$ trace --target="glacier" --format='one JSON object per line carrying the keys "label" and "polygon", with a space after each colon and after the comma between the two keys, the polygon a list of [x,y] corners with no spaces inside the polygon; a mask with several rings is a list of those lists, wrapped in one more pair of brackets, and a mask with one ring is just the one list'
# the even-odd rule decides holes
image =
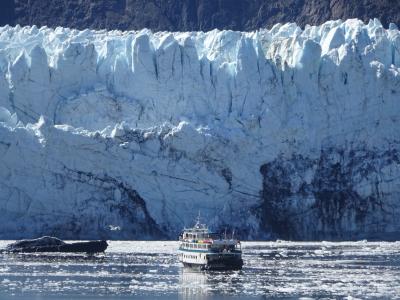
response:
{"label": "glacier", "polygon": [[51,235],[69,239],[173,239],[184,226],[190,226],[198,213],[214,229],[234,228],[241,237],[248,239],[274,238],[303,240],[324,239],[400,239],[400,129],[400,32],[394,23],[386,30],[376,18],[365,25],[361,20],[331,21],[302,29],[293,23],[276,25],[272,28],[249,32],[219,31],[201,32],[101,31],[61,28],[6,26],[0,28],[0,212],[1,216],[0,239],[13,239]]}

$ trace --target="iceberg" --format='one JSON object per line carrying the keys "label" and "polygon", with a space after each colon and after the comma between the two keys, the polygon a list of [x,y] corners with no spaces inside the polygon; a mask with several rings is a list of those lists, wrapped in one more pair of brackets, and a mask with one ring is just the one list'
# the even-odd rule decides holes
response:
{"label": "iceberg", "polygon": [[50,235],[66,239],[156,239],[175,238],[181,229],[191,223],[200,210],[212,228],[223,229],[228,223],[242,238],[325,239],[399,239],[400,223],[397,216],[400,212],[399,122],[400,112],[400,33],[395,25],[386,30],[377,19],[365,24],[358,19],[343,21],[332,21],[302,29],[295,24],[280,24],[253,32],[218,31],[202,32],[101,31],[61,28],[6,26],[0,28],[0,210],[2,217],[0,239],[16,239]]}

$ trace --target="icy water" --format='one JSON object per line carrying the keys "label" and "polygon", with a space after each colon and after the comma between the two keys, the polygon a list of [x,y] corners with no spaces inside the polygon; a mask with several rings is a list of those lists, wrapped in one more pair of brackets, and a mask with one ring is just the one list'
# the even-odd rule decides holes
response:
{"label": "icy water", "polygon": [[[400,298],[400,242],[392,243],[381,242],[307,243],[283,242],[243,242],[244,266],[243,271],[219,272],[199,272],[182,269],[176,257],[177,242],[123,242],[113,241],[105,253],[96,256],[63,254],[0,254],[0,299],[8,298],[15,299],[98,299],[101,295],[105,299],[219,299],[223,298],[252,299],[309,297],[314,298],[336,298],[341,297],[372,298],[381,297]],[[4,247],[10,241],[0,241],[0,248]]]}

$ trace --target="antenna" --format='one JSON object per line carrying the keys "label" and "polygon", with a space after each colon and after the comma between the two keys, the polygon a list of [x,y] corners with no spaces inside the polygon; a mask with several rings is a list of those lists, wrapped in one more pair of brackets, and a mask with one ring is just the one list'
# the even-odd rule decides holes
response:
{"label": "antenna", "polygon": [[196,222],[195,227],[199,228],[200,226],[200,218],[201,214],[200,216],[200,211],[199,209],[197,218]]}
{"label": "antenna", "polygon": [[234,237],[235,229],[233,229],[232,234],[232,238],[231,238],[233,241]]}

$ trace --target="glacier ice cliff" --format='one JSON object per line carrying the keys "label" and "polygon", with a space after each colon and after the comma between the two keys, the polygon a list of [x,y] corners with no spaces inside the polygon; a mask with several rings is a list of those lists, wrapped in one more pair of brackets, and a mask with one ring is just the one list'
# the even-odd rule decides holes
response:
{"label": "glacier ice cliff", "polygon": [[272,29],[253,32],[214,31],[206,32],[153,32],[145,30],[135,32],[76,30],[61,28],[7,26],[0,28],[0,210],[1,216],[0,237],[13,239],[47,234],[67,238],[149,239],[156,238],[174,238],[183,226],[189,226],[199,211],[212,228],[234,227],[243,238],[324,239],[400,239],[400,129],[400,32],[394,24],[385,30],[377,19],[365,24],[358,20],[330,21],[320,26],[306,26],[304,30],[292,23],[275,25]]}

